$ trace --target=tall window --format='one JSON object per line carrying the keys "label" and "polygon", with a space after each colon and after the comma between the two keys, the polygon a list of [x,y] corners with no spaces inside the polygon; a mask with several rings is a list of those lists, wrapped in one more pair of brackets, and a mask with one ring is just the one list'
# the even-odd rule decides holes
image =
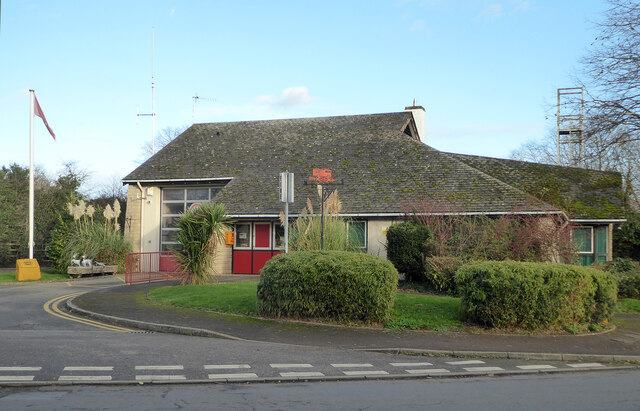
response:
{"label": "tall window", "polygon": [[175,226],[177,220],[181,213],[203,202],[210,202],[215,196],[220,191],[221,187],[185,187],[181,188],[166,188],[162,189],[161,228],[161,251],[166,251],[175,249],[178,245],[176,238],[178,230]]}
{"label": "tall window", "polygon": [[348,236],[350,240],[358,247],[363,249],[367,249],[366,238],[366,221],[348,221]]}

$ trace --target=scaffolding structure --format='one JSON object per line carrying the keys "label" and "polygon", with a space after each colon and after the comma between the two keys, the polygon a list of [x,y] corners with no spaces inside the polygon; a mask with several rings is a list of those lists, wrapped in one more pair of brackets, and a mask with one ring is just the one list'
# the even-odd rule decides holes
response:
{"label": "scaffolding structure", "polygon": [[557,93],[557,163],[562,165],[561,150],[561,145],[568,145],[568,164],[572,166],[584,166],[584,91],[582,87],[576,87],[574,88],[558,88]]}

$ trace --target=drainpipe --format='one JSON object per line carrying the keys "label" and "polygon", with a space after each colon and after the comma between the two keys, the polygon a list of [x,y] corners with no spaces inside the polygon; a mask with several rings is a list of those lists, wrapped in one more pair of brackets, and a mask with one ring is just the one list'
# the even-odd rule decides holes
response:
{"label": "drainpipe", "polygon": [[143,250],[143,224],[144,218],[143,220],[144,210],[144,196],[143,189],[139,181],[135,182],[140,190],[140,199],[141,203],[140,210],[140,251],[142,254]]}

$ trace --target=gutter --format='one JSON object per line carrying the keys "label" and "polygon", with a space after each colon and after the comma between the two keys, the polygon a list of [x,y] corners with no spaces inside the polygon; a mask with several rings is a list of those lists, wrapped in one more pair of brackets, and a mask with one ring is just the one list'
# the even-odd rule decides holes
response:
{"label": "gutter", "polygon": [[162,183],[173,183],[186,182],[184,183],[193,182],[221,181],[233,180],[233,177],[219,177],[215,178],[190,178],[168,179],[163,179],[141,180],[121,180],[123,184],[131,184],[136,183],[139,187],[141,183],[147,184]]}

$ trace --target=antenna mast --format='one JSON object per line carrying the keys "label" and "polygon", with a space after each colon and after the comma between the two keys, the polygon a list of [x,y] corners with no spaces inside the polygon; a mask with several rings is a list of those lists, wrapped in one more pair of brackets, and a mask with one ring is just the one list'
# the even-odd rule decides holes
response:
{"label": "antenna mast", "polygon": [[156,117],[155,110],[155,93],[154,70],[154,29],[152,26],[152,50],[151,79],[152,103],[152,108],[151,113],[145,113],[143,114],[139,112],[139,106],[137,109],[137,115],[136,122],[137,124],[140,116],[152,116],[152,155],[155,154],[155,115]]}
{"label": "antenna mast", "polygon": [[193,102],[192,103],[192,124],[196,123],[195,122],[195,104],[197,100],[210,101],[212,102],[217,101],[213,98],[199,97],[196,92],[193,97],[192,95]]}
{"label": "antenna mast", "polygon": [[557,162],[561,165],[561,145],[568,145],[569,150],[568,161],[570,166],[580,166],[584,167],[584,90],[580,87],[572,88],[559,88],[557,91],[557,157]]}

